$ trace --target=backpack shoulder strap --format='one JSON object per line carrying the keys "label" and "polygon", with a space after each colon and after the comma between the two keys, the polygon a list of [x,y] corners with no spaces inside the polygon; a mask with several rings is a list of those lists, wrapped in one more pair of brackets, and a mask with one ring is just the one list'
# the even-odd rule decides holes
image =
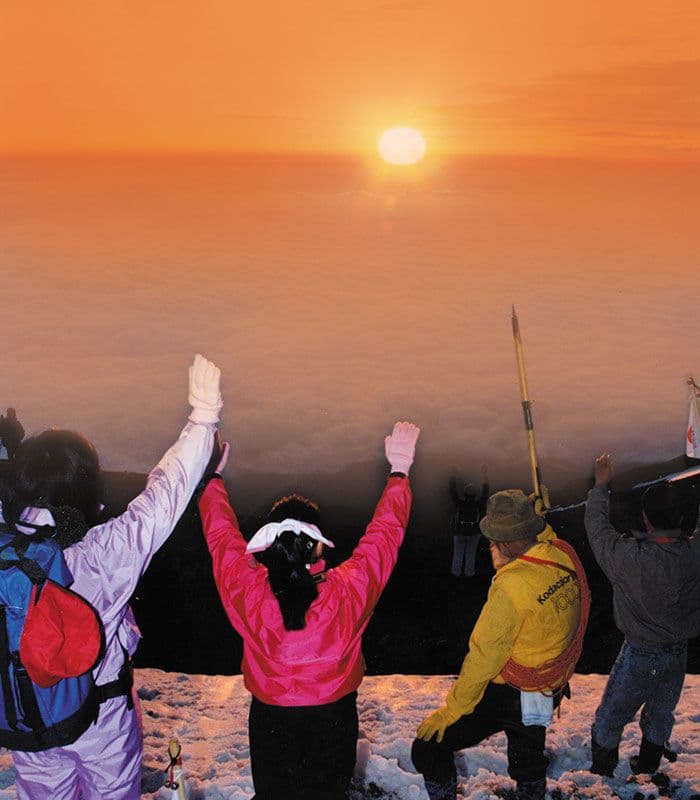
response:
{"label": "backpack shoulder strap", "polygon": [[562,570],[572,575],[576,579],[578,579],[578,575],[575,569],[572,569],[558,562],[538,558],[525,555],[519,555],[516,559],[532,563],[541,564],[554,567]]}
{"label": "backpack shoulder strap", "polygon": [[[47,578],[47,574],[37,561],[31,558],[26,558],[26,551],[30,544],[33,536],[16,533],[15,536],[0,549],[0,571],[17,567],[35,584],[43,584]],[[2,553],[10,547],[15,551],[16,559],[8,559],[3,557]]]}

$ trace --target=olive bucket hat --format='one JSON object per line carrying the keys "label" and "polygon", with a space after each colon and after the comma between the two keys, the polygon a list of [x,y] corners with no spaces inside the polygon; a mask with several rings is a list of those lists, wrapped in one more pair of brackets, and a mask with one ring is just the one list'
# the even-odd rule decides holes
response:
{"label": "olive bucket hat", "polygon": [[533,504],[529,498],[519,489],[509,489],[492,494],[488,501],[486,515],[480,522],[480,528],[483,535],[491,540],[499,542],[507,542],[534,537],[545,529],[546,523],[543,518],[535,514]]}

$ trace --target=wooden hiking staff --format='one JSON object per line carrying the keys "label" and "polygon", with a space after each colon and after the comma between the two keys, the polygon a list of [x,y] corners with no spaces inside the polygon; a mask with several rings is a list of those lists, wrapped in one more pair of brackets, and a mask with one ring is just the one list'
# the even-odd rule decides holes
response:
{"label": "wooden hiking staff", "polygon": [[514,304],[512,310],[512,327],[518,371],[519,384],[527,441],[534,496],[542,500],[544,508],[550,508],[549,496],[543,496],[541,485],[542,481],[538,462],[534,429],[530,404],[519,323]]}

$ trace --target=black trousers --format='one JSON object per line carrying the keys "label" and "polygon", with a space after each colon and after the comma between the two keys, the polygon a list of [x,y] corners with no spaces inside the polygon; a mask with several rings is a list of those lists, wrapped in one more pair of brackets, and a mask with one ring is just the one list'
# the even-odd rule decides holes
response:
{"label": "black trousers", "polygon": [[454,760],[454,752],[473,746],[495,733],[505,731],[508,742],[508,774],[519,783],[534,781],[545,778],[548,761],[544,755],[545,726],[523,726],[521,719],[520,692],[509,686],[490,683],[482,699],[471,714],[463,716],[455,723],[447,728],[442,742],[438,743],[436,737],[427,742],[421,739],[415,739],[412,749],[412,760],[417,770],[424,775],[427,790],[431,800],[446,800],[456,797],[456,770]]}
{"label": "black trousers", "polygon": [[251,768],[256,795],[253,800],[278,800],[282,797],[301,800],[341,800],[345,798],[355,766],[358,733],[357,692],[352,692],[334,703],[317,706],[285,707],[269,705],[253,698],[249,716],[249,732]]}

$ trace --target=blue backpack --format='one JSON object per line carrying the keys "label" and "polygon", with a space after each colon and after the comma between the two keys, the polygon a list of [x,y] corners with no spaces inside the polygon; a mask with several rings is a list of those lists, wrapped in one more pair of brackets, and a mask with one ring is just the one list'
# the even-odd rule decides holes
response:
{"label": "blue backpack", "polygon": [[[0,522],[0,746],[20,751],[40,751],[74,742],[98,716],[99,700],[92,673],[93,664],[81,674],[73,677],[56,677],[66,665],[58,666],[54,672],[51,663],[53,649],[63,638],[63,625],[70,627],[71,619],[65,619],[64,609],[81,602],[96,617],[101,637],[98,659],[102,656],[104,639],[99,618],[88,602],[66,589],[73,581],[60,547],[51,537],[53,528],[37,528],[35,534],[25,535]],[[34,669],[28,657],[20,658],[20,652],[38,655],[41,669]],[[28,612],[35,624],[27,626],[27,636],[23,638]],[[81,634],[72,630],[73,640]],[[41,686],[33,680],[29,673],[40,681]],[[64,596],[70,603],[62,605]]]}

